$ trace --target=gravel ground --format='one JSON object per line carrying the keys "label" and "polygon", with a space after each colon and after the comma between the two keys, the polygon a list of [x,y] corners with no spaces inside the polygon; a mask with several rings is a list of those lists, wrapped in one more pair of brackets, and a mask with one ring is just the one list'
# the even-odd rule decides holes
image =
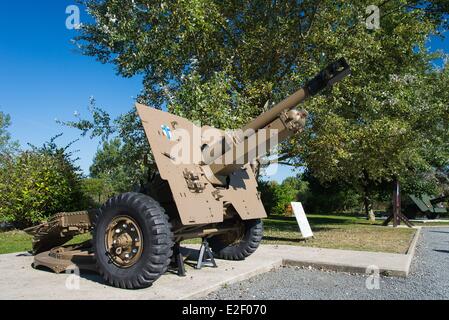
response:
{"label": "gravel ground", "polygon": [[299,268],[285,267],[250,279],[239,283],[227,286],[210,294],[206,299],[278,299],[282,300],[291,299],[425,299],[449,299],[449,228],[423,228],[412,264],[409,277],[405,278],[398,278],[381,276],[378,282],[378,289],[368,289],[366,284],[368,279],[369,284],[375,285],[373,278],[366,275],[342,273]]}

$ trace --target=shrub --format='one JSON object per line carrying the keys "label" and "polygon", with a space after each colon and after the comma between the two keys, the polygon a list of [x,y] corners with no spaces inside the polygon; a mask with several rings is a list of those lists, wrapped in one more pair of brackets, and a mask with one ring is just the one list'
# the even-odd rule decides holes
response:
{"label": "shrub", "polygon": [[278,186],[278,183],[274,181],[270,181],[260,180],[258,184],[258,189],[261,194],[261,199],[267,214],[271,214],[274,207],[276,205],[275,201],[275,190]]}
{"label": "shrub", "polygon": [[18,228],[23,228],[41,222],[53,214],[64,211],[73,211],[81,209],[86,204],[81,189],[80,175],[69,156],[64,153],[65,149],[58,149],[53,152],[43,149],[35,149],[31,151],[24,151],[16,156],[4,157],[0,164],[0,220],[11,222]]}
{"label": "shrub", "polygon": [[290,203],[294,201],[298,201],[298,194],[303,193],[307,190],[307,184],[295,177],[286,178],[281,184],[274,181],[259,181],[259,190],[261,193],[261,198],[265,208],[268,214],[276,214],[280,215],[285,214]]}
{"label": "shrub", "polygon": [[100,178],[86,178],[82,180],[82,189],[84,193],[85,197],[89,199],[91,207],[97,206],[101,206],[106,200],[114,195],[114,191],[112,186],[110,182],[106,179]]}

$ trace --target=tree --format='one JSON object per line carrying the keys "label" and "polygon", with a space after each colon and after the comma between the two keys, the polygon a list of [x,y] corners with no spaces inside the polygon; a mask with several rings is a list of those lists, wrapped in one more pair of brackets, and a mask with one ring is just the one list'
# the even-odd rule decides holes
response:
{"label": "tree", "polygon": [[11,124],[11,120],[10,116],[0,111],[0,155],[2,154],[9,153],[18,149],[18,143],[15,141],[11,141],[11,136],[9,132],[7,130],[8,128]]}
{"label": "tree", "polygon": [[143,181],[146,182],[151,173],[155,170],[154,164],[147,139],[140,120],[135,111],[130,111],[113,120],[106,111],[96,105],[95,98],[90,97],[88,109],[91,115],[91,120],[78,118],[76,121],[58,122],[64,125],[79,129],[82,136],[90,135],[90,138],[100,137],[102,144],[94,158],[94,162],[90,169],[91,177],[106,179],[113,185],[114,192],[121,192],[128,191],[135,185]]}
{"label": "tree", "polygon": [[275,204],[271,213],[278,214],[285,214],[288,206],[294,201],[297,201],[298,194],[301,188],[301,181],[294,177],[287,177],[274,191],[274,200]]}
{"label": "tree", "polygon": [[22,151],[18,155],[7,157],[0,167],[0,220],[12,222],[18,228],[23,228],[41,222],[50,216],[59,212],[85,209],[85,201],[81,188],[81,177],[78,169],[74,164],[67,150],[68,146],[64,148],[57,147],[53,138],[50,142],[39,148],[33,146],[31,151]]}
{"label": "tree", "polygon": [[[77,40],[83,53],[95,57],[103,63],[113,63],[121,76],[129,77],[139,74],[144,76],[144,88],[138,100],[158,108],[164,108],[187,117],[220,127],[235,127],[262,112],[266,100],[278,101],[339,55],[347,57],[352,67],[353,76],[329,95],[324,95],[308,103],[307,107],[311,112],[310,126],[303,135],[292,139],[283,146],[281,160],[297,165],[308,165],[323,182],[342,179],[358,187],[365,197],[366,211],[370,212],[372,191],[383,179],[390,180],[396,175],[405,182],[416,180],[432,167],[422,147],[424,136],[435,133],[440,124],[430,123],[422,111],[433,110],[428,114],[445,114],[442,104],[429,94],[435,87],[435,74],[430,65],[431,57],[424,46],[428,35],[439,32],[449,8],[447,1],[397,0],[375,1],[381,11],[381,29],[368,31],[365,24],[366,9],[373,1],[256,1],[224,1],[205,0],[160,2],[145,0],[124,1],[114,0],[91,0],[85,2],[96,23],[84,25]],[[111,127],[103,126],[103,119],[110,120],[106,114],[96,110],[92,121],[75,123],[82,129],[97,135],[107,133]],[[117,120],[124,134],[143,136],[131,112]],[[441,149],[441,141],[433,139],[425,144],[429,150]],[[131,158],[136,169],[142,162],[142,152],[139,157]],[[416,128],[420,133],[417,140],[413,138]],[[431,126],[422,129],[419,123]]]}
{"label": "tree", "polygon": [[112,193],[121,193],[129,191],[135,188],[136,181],[145,175],[145,166],[142,166],[136,170],[136,166],[128,166],[128,162],[126,146],[122,144],[121,139],[115,138],[108,142],[104,142],[101,148],[97,152],[93,160],[93,163],[90,168],[90,177],[102,180],[105,184],[109,186]]}
{"label": "tree", "polygon": [[[334,44],[329,48],[321,47],[322,53],[328,56],[336,52],[344,53],[353,68],[352,77],[333,90],[332,95],[323,95],[307,104],[311,115],[308,130],[284,146],[284,150],[295,165],[306,165],[322,183],[342,181],[356,187],[363,196],[366,214],[373,218],[372,207],[373,193],[378,186],[398,178],[410,192],[430,191],[433,183],[425,183],[424,176],[433,169],[434,162],[438,159],[447,159],[448,115],[447,97],[441,91],[445,71],[435,70],[430,63],[436,56],[429,53],[425,47],[428,34],[437,33],[441,21],[436,21],[420,7],[395,8],[398,2],[385,0],[381,19],[381,29],[368,32],[360,30],[361,26],[348,27],[343,24],[322,25],[321,41]],[[343,10],[340,18],[348,22],[350,11]]]}
{"label": "tree", "polygon": [[271,214],[276,204],[275,193],[276,188],[280,185],[275,181],[271,181],[261,180],[258,183],[258,189],[261,195],[261,200],[265,209],[267,213],[267,214]]}
{"label": "tree", "polygon": [[[295,75],[308,76],[317,69],[316,62],[321,66],[334,57],[329,55],[322,59],[321,52],[340,54],[342,46],[349,44],[355,33],[359,37],[367,33],[365,25],[359,22],[364,18],[366,9],[374,1],[312,1],[245,1],[235,0],[227,1],[201,0],[187,1],[183,0],[165,1],[135,0],[131,1],[113,0],[83,0],[95,22],[83,26],[77,40],[83,53],[95,57],[103,63],[113,63],[121,76],[129,77],[139,74],[144,75],[144,88],[140,98],[152,106],[161,107],[169,102],[183,86],[184,77],[196,72],[204,84],[215,77],[216,73],[224,73],[232,88],[230,96],[236,93],[245,96],[258,112],[265,102],[279,94],[284,97],[287,83],[297,79]],[[390,16],[400,13],[400,18],[422,19],[424,15],[438,25],[449,8],[446,1],[400,0],[388,0],[375,3]]]}
{"label": "tree", "polygon": [[181,89],[184,78],[196,71],[203,83],[213,79],[216,73],[225,72],[233,93],[241,93],[250,98],[257,109],[272,95],[273,80],[278,83],[301,56],[299,52],[305,50],[297,40],[305,37],[315,13],[313,1],[292,2],[234,1],[219,2],[211,0],[157,2],[153,1],[84,1],[96,23],[83,26],[81,35],[77,39],[83,53],[96,57],[103,63],[115,63],[119,74],[128,77],[138,74],[144,74],[144,89],[140,98],[152,106],[161,107]]}
{"label": "tree", "polygon": [[[403,183],[404,191],[412,193],[434,193],[437,180],[430,174],[436,165],[447,166],[448,152],[448,106],[438,93],[438,86],[444,84],[438,80],[440,74],[429,74],[416,72],[411,82],[405,82],[406,76],[400,80],[391,80],[384,83],[386,90],[373,90],[374,95],[381,94],[368,100],[363,112],[364,104],[356,102],[359,110],[354,116],[350,113],[356,106],[342,101],[361,101],[368,94],[354,96],[352,91],[345,94],[345,99],[338,100],[330,98],[328,110],[312,109],[317,114],[312,123],[314,128],[304,134],[302,152],[303,159],[320,180],[329,182],[340,180],[357,187],[364,196],[365,209],[368,214],[371,210],[373,192],[377,186],[397,178]],[[398,86],[397,81],[402,82]],[[378,83],[382,83],[379,78]]]}
{"label": "tree", "polygon": [[356,211],[360,207],[361,199],[357,191],[354,187],[343,182],[334,181],[322,184],[310,171],[305,171],[299,178],[306,183],[307,188],[297,196],[302,203],[307,213],[331,213],[352,211],[352,210]]}
{"label": "tree", "polygon": [[90,198],[95,205],[99,205],[103,204],[106,200],[114,194],[114,191],[108,180],[99,178],[86,178],[82,180],[82,189],[85,196]]}
{"label": "tree", "polygon": [[285,214],[287,208],[290,203],[298,200],[298,195],[307,193],[308,186],[305,182],[296,177],[288,177],[280,184],[274,181],[259,181],[259,189],[261,193],[261,198],[265,208],[268,214],[278,214],[280,215]]}

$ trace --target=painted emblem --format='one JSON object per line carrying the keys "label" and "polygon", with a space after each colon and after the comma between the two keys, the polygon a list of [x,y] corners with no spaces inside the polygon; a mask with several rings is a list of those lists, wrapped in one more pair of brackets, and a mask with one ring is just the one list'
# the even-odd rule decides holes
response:
{"label": "painted emblem", "polygon": [[172,132],[170,128],[166,125],[163,125],[161,126],[162,130],[163,133],[165,137],[166,136],[168,140],[171,140],[172,138]]}

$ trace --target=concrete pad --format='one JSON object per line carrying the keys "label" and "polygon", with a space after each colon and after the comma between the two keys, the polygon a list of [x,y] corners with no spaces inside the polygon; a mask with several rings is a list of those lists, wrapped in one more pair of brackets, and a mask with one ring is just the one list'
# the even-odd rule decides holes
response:
{"label": "concrete pad", "polygon": [[368,269],[376,268],[381,273],[385,273],[392,276],[398,276],[403,277],[407,276],[410,263],[407,254],[402,254],[369,252],[331,249],[311,248],[301,248],[301,252],[290,250],[285,250],[285,248],[279,248],[279,253],[283,258],[283,265],[321,268],[334,271],[357,273],[366,273]]}
{"label": "concrete pad", "polygon": [[[262,245],[254,254],[244,261],[233,261],[217,260],[218,268],[203,267],[200,271],[187,266],[187,277],[179,277],[172,273],[166,273],[149,288],[140,290],[125,290],[106,286],[98,275],[91,273],[81,274],[80,279],[69,274],[57,274],[47,271],[33,269],[31,265],[33,260],[32,256],[28,254],[12,254],[0,255],[0,299],[45,299],[49,300],[70,299],[190,299],[202,297],[224,285],[240,281],[285,265],[310,266],[329,269],[338,271],[361,272],[365,273],[368,267],[377,266],[381,272],[387,272],[392,275],[407,276],[413,254],[413,250],[407,254],[397,254],[342,250],[280,245]],[[411,246],[416,245],[419,229]],[[193,248],[188,250],[197,250]]]}
{"label": "concrete pad", "polygon": [[[449,219],[447,218],[432,219],[428,219],[423,217],[424,218],[409,219],[410,222],[415,223],[420,223],[424,224],[429,223],[449,223]],[[376,217],[376,220],[380,221],[384,221],[388,218],[386,217]],[[399,227],[403,226],[401,221],[401,225]],[[443,224],[442,227],[444,227]],[[405,227],[407,227],[406,225]],[[390,225],[391,227],[391,224]]]}
{"label": "concrete pad", "polygon": [[427,223],[449,223],[449,219],[443,219],[445,218],[437,219],[432,219],[422,218],[419,218],[415,219],[410,219],[411,222],[413,223],[413,222],[426,224]]}
{"label": "concrete pad", "polygon": [[81,274],[79,281],[79,289],[70,290],[65,286],[69,283],[69,288],[74,288],[73,276],[69,274],[57,274],[44,270],[37,270],[32,268],[33,256],[26,254],[12,254],[0,255],[0,299],[43,299],[47,300],[72,299],[146,299],[185,299],[199,297],[207,294],[217,289],[222,285],[244,280],[261,273],[267,272],[276,267],[281,266],[282,261],[281,257],[265,259],[263,249],[244,261],[231,261],[217,260],[218,268],[205,267],[199,270],[186,266],[187,277],[180,277],[171,273],[167,273],[157,280],[150,288],[138,290],[127,290],[111,287],[104,284],[100,276],[91,273]]}

